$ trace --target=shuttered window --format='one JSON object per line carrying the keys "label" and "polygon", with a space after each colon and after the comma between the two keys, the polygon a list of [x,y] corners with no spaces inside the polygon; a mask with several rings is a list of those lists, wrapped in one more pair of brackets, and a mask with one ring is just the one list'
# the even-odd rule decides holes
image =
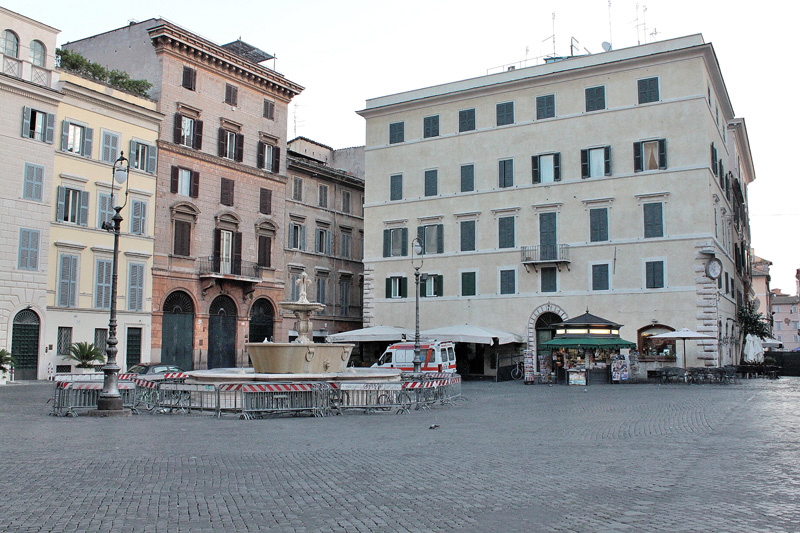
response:
{"label": "shuttered window", "polygon": [[226,178],[221,178],[220,195],[220,204],[227,206],[234,206],[234,180]]}
{"label": "shuttered window", "polygon": [[581,150],[581,174],[582,178],[598,177],[611,175],[611,169],[610,146],[605,147]]}
{"label": "shuttered window", "polygon": [[475,190],[474,175],[474,165],[471,164],[467,165],[461,165],[461,192],[470,192]]}
{"label": "shuttered window", "polygon": [[541,272],[540,288],[541,292],[557,292],[557,267],[543,267],[540,272]]}
{"label": "shuttered window", "polygon": [[532,156],[532,183],[549,183],[561,181],[560,168],[560,153],[547,154]]}
{"label": "shuttered window", "polygon": [[238,88],[230,84],[226,84],[225,94],[225,98],[224,102],[229,105],[234,106],[238,105]]}
{"label": "shuttered window", "polygon": [[57,221],[74,223],[83,226],[87,226],[88,222],[89,200],[89,192],[71,188],[60,186],[57,189],[57,200],[56,219]]}
{"label": "shuttered window", "polygon": [[471,131],[476,129],[475,109],[467,109],[459,111],[459,132]]}
{"label": "shuttered window", "polygon": [[427,117],[423,118],[423,137],[427,138],[439,136],[439,115]]}
{"label": "shuttered window", "polygon": [[507,102],[505,103],[500,103],[496,105],[496,122],[497,126],[512,124],[514,123],[514,102]]}
{"label": "shuttered window", "polygon": [[263,117],[269,120],[274,120],[275,116],[275,104],[273,101],[265,99],[263,109]]}
{"label": "shuttered window", "polygon": [[390,178],[390,200],[392,201],[401,200],[403,197],[403,175],[392,175]]}
{"label": "shuttered window", "polygon": [[472,220],[468,220],[460,222],[460,251],[474,251],[476,248],[476,221]]}
{"label": "shuttered window", "polygon": [[596,208],[589,211],[590,217],[590,242],[601,242],[608,241],[608,208]]}
{"label": "shuttered window", "polygon": [[663,261],[649,261],[645,263],[646,277],[646,288],[652,289],[653,288],[664,288],[664,267]]}
{"label": "shuttered window", "polygon": [[342,201],[342,212],[347,214],[351,213],[351,193],[348,191],[342,191],[341,197]]}
{"label": "shuttered window", "polygon": [[514,182],[514,172],[513,159],[509,159],[505,160],[500,160],[499,163],[498,186],[501,188],[505,188],[513,186]]}
{"label": "shuttered window", "polygon": [[443,275],[434,275],[427,275],[420,285],[420,297],[439,297],[443,296]]}
{"label": "shuttered window", "polygon": [[667,169],[666,139],[657,140],[640,142],[633,143],[634,157],[634,171],[637,172],[652,170]]}
{"label": "shuttered window", "polygon": [[18,269],[31,270],[38,270],[38,263],[40,240],[40,232],[37,230],[21,228],[19,235],[18,264]]}
{"label": "shuttered window", "polygon": [[21,136],[50,144],[54,144],[55,120],[55,115],[27,107],[23,107],[22,127]]}
{"label": "shuttered window", "polygon": [[513,248],[515,245],[515,217],[502,217],[498,219],[498,232],[499,236],[498,243],[498,248]]}
{"label": "shuttered window", "polygon": [[141,263],[129,263],[128,290],[128,310],[133,311],[142,311],[144,306],[144,292],[145,264]]}
{"label": "shuttered window", "polygon": [[516,294],[516,270],[500,270],[500,294]]}
{"label": "shuttered window", "polygon": [[424,190],[425,196],[434,196],[438,194],[438,170],[426,170],[424,174]]}
{"label": "shuttered window", "polygon": [[184,220],[174,220],[174,240],[173,253],[178,256],[190,256],[191,246],[190,247],[191,241],[192,223]]}
{"label": "shuttered window", "polygon": [[258,235],[258,255],[257,257],[258,265],[262,267],[271,267],[271,247],[272,241],[271,237],[263,235]]}
{"label": "shuttered window", "polygon": [[663,237],[664,233],[663,228],[663,222],[662,203],[648,203],[643,205],[644,221],[644,238],[652,238]]}
{"label": "shuttered window", "polygon": [[101,309],[109,309],[111,302],[112,263],[112,260],[97,260],[96,265],[95,290],[95,307]]}
{"label": "shuttered window", "polygon": [[389,143],[391,144],[400,143],[404,142],[404,122],[397,122],[389,125]]}
{"label": "shuttered window", "polygon": [[659,101],[659,78],[655,77],[638,80],[638,100],[639,104]]}
{"label": "shuttered window", "polygon": [[597,264],[591,266],[592,280],[592,290],[609,290],[609,264]]}
{"label": "shuttered window", "polygon": [[408,256],[408,228],[393,228],[391,229],[385,229],[383,235],[383,256],[385,257]]}
{"label": "shuttered window", "polygon": [[476,272],[461,272],[461,296],[475,296],[477,287],[476,286]]}
{"label": "shuttered window", "polygon": [[114,163],[117,159],[119,155],[120,141],[120,137],[117,133],[106,131],[102,131],[102,139],[101,160],[107,163]]}
{"label": "shuttered window", "polygon": [[306,230],[305,225],[293,222],[289,224],[289,249],[306,250]]}
{"label": "shuttered window", "polygon": [[536,98],[537,114],[537,120],[555,117],[555,95],[546,95],[544,96],[540,96]]}
{"label": "shuttered window", "polygon": [[262,214],[271,214],[272,196],[272,192],[270,189],[262,188],[260,189],[259,208],[259,212]]}
{"label": "shuttered window", "polygon": [[76,255],[62,254],[59,259],[59,272],[58,303],[59,307],[76,307],[77,288],[78,262],[79,257]]}
{"label": "shuttered window", "polygon": [[183,66],[182,83],[182,87],[186,88],[190,90],[195,90],[196,86],[196,70],[187,66]]}
{"label": "shuttered window", "polygon": [[27,200],[42,201],[43,186],[44,178],[44,167],[39,165],[25,163],[24,177],[23,198]]}
{"label": "shuttered window", "polygon": [[328,185],[318,185],[318,207],[328,208]]}
{"label": "shuttered window", "polygon": [[147,202],[139,200],[133,200],[131,204],[131,233],[137,235],[145,235],[147,228],[146,219],[147,221]]}
{"label": "shuttered window", "polygon": [[540,249],[540,259],[550,261],[558,259],[557,228],[557,213],[553,212],[539,213],[539,227]]}
{"label": "shuttered window", "polygon": [[385,294],[386,298],[407,298],[407,277],[388,277],[386,280],[386,289]]}
{"label": "shuttered window", "polygon": [[432,225],[418,226],[417,236],[421,244],[423,254],[432,254],[443,253],[444,249],[443,237],[444,233],[444,224],[438,224],[436,225]]}
{"label": "shuttered window", "polygon": [[588,112],[606,109],[605,100],[605,86],[598,86],[585,89],[586,111]]}

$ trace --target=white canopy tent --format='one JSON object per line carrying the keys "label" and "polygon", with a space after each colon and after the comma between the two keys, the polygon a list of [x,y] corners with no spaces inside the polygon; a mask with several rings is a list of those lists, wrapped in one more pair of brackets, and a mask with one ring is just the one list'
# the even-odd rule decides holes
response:
{"label": "white canopy tent", "polygon": [[399,341],[404,338],[408,340],[414,338],[414,331],[409,329],[391,326],[375,326],[328,335],[325,341],[329,343],[340,342],[386,342]]}
{"label": "white canopy tent", "polygon": [[486,327],[465,324],[425,330],[420,332],[420,336],[429,339],[433,339],[444,341],[484,344],[494,344],[495,340],[500,344],[519,343],[523,342],[522,337],[516,334]]}

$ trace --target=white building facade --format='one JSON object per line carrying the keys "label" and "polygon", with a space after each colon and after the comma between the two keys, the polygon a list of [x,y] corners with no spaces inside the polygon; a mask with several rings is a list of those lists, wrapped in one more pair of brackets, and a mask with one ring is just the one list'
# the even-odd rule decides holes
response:
{"label": "white building facade", "polygon": [[415,237],[423,242],[426,279],[421,290],[421,329],[464,324],[483,325],[524,335],[535,366],[547,365],[548,353],[537,345],[553,337],[553,324],[587,312],[624,325],[620,336],[637,343],[643,363],[674,355],[675,345],[655,345],[647,339],[652,334],[686,327],[713,337],[701,343],[687,342],[686,366],[737,363],[736,307],[751,296],[746,186],[755,178],[744,120],[735,118],[712,46],[697,35],[598,54],[567,58],[542,65],[371,99],[360,113],[366,119],[365,278],[365,324],[413,327],[415,314],[411,244]]}

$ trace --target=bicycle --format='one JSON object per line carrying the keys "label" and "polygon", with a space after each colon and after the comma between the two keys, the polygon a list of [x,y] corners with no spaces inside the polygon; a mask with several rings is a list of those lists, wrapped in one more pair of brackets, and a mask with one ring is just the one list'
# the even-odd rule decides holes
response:
{"label": "bicycle", "polygon": [[524,361],[518,361],[514,366],[511,371],[511,375],[512,379],[517,380],[521,380],[524,376]]}

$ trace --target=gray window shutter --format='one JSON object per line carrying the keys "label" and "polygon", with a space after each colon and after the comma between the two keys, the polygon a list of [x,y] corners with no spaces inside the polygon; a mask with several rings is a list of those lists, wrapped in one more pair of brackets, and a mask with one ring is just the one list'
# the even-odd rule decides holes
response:
{"label": "gray window shutter", "polygon": [[408,256],[408,228],[401,228],[401,240],[402,256]]}
{"label": "gray window shutter", "polygon": [[633,145],[634,172],[640,172],[643,170],[642,143],[640,142],[634,142]]}
{"label": "gray window shutter", "polygon": [[499,248],[513,248],[515,245],[514,241],[515,239],[514,217],[504,217],[499,219]]}
{"label": "gray window shutter", "polygon": [[129,270],[129,296],[128,309],[134,311],[141,311],[143,307],[144,277],[144,265],[137,263],[131,263]]}
{"label": "gray window shutter", "polygon": [[444,242],[443,244],[444,236],[444,225],[440,223],[437,227],[437,253],[444,253]]}
{"label": "gray window shutter", "polygon": [[69,255],[62,255],[61,259],[59,285],[59,307],[71,307],[75,306],[75,297],[77,285],[77,256]]}
{"label": "gray window shutter", "polygon": [[300,225],[300,244],[299,248],[302,250],[306,250],[306,229],[305,225]]}
{"label": "gray window shutter", "polygon": [[57,210],[56,221],[64,221],[65,211],[66,188],[62,186],[57,186]]}
{"label": "gray window shutter", "polygon": [[92,154],[93,146],[93,129],[87,127],[84,131],[84,142],[82,150],[82,155],[87,158],[91,158]]}
{"label": "gray window shutter", "polygon": [[[128,158],[132,166],[137,158],[136,147],[138,143],[132,139],[129,141],[129,145]],[[143,170],[145,169],[141,169],[139,170]]]}
{"label": "gray window shutter", "polygon": [[132,220],[132,233],[140,235],[144,235],[146,232],[146,214],[147,204],[142,201],[134,201],[132,208],[133,213]]}
{"label": "gray window shutter", "polygon": [[391,257],[391,229],[384,229],[383,234],[383,257]]}
{"label": "gray window shutter", "polygon": [[81,204],[79,216],[79,225],[84,226],[88,226],[89,200],[90,193],[87,191],[81,191],[80,196]]}
{"label": "gray window shutter", "polygon": [[475,221],[464,221],[460,223],[461,231],[461,251],[473,251],[476,249],[475,238]]}
{"label": "gray window shutter", "polygon": [[584,149],[581,152],[581,177],[584,179],[589,177],[589,155],[588,150]]}
{"label": "gray window shutter", "polygon": [[542,213],[539,215],[540,235],[540,245],[541,249],[540,256],[541,260],[554,260],[558,258],[557,249],[557,222],[556,213]]}
{"label": "gray window shutter", "polygon": [[560,171],[560,153],[555,153],[553,154],[554,176],[554,181],[559,181],[561,180]]}
{"label": "gray window shutter", "polygon": [[608,176],[612,174],[611,165],[610,146],[606,146],[604,149],[604,175]]}
{"label": "gray window shutter", "polygon": [[148,148],[148,152],[147,171],[148,173],[155,174],[157,170],[157,166],[158,148],[154,145],[149,145]]}
{"label": "gray window shutter", "polygon": [[665,138],[658,141],[659,159],[659,169],[667,169],[667,161],[666,142]]}
{"label": "gray window shutter", "polygon": [[32,111],[30,107],[25,106],[23,109],[23,115],[21,136],[23,137],[30,138],[31,136],[30,128]]}
{"label": "gray window shutter", "polygon": [[66,151],[68,147],[69,127],[70,124],[67,120],[62,121],[61,145],[61,150]]}
{"label": "gray window shutter", "polygon": [[418,226],[417,229],[417,237],[421,245],[422,249],[422,253],[425,254],[427,253],[426,249],[425,234],[425,226]]}
{"label": "gray window shutter", "polygon": [[45,142],[49,144],[54,144],[55,120],[55,114],[47,114],[46,117]]}
{"label": "gray window shutter", "polygon": [[541,182],[540,173],[540,168],[539,164],[540,160],[539,156],[532,156],[532,183],[536,184]]}

